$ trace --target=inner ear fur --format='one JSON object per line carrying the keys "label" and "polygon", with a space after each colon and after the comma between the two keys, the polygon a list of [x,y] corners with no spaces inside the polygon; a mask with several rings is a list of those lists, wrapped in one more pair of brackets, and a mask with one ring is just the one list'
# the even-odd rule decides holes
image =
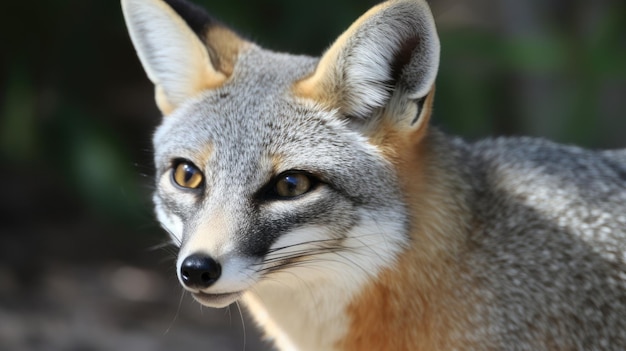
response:
{"label": "inner ear fur", "polygon": [[[409,116],[403,123],[407,126],[421,126],[409,110],[403,112],[401,106],[408,107],[414,106],[417,110],[417,101],[423,100],[422,110],[430,110],[426,96],[432,91],[439,64],[439,42],[431,12],[424,0],[391,0],[380,4],[369,10],[348,28],[322,56],[315,71],[295,84],[294,89],[296,95],[313,100],[331,109],[337,109],[341,114],[366,120],[380,113],[387,115],[393,112],[398,116]],[[419,114],[424,111],[414,111]]]}

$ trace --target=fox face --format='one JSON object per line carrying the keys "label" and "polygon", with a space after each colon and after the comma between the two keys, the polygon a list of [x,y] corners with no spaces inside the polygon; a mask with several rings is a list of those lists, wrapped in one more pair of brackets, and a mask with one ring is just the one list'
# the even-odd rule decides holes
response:
{"label": "fox face", "polygon": [[[343,264],[371,265],[371,250],[376,250],[381,259],[394,253],[402,242],[400,237],[404,224],[402,203],[398,201],[399,194],[389,162],[336,111],[327,111],[292,94],[291,85],[293,77],[302,77],[315,67],[309,58],[296,59],[263,54],[264,70],[251,72],[238,77],[244,85],[234,82],[204,93],[167,116],[155,135],[158,188],[154,198],[159,218],[180,248],[177,270],[183,286],[197,293],[196,297],[206,305],[217,306],[228,304],[266,277],[286,273],[307,276],[307,266],[315,267],[316,275],[337,274]],[[260,60],[261,51],[252,49],[240,58],[240,63]],[[350,261],[337,262],[328,267],[319,262]],[[204,257],[211,264],[190,258]],[[206,267],[211,278],[202,278]]]}
{"label": "fox face", "polygon": [[391,1],[375,7],[354,23],[320,59],[272,52],[244,40],[209,17],[203,10],[183,1],[122,0],[123,8],[131,37],[149,78],[155,83],[157,104],[165,116],[154,137],[158,189],[154,196],[157,217],[180,249],[176,267],[181,284],[200,302],[213,308],[228,305],[248,292],[262,290],[265,285],[280,284],[286,286],[333,280],[353,288],[380,272],[409,241],[407,209],[394,165],[399,162],[401,146],[412,150],[425,133],[440,49],[430,12],[422,1]]}

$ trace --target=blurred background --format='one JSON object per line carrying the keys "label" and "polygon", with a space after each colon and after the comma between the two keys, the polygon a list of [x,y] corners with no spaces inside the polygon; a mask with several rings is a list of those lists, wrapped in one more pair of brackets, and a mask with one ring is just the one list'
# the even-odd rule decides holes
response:
{"label": "blurred background", "polygon": [[[152,188],[151,134],[161,118],[153,100],[153,87],[146,78],[127,36],[118,1],[47,0],[31,2],[4,1],[0,9],[0,350],[267,350],[252,322],[234,306],[219,311],[202,308],[179,289],[174,270],[175,250],[165,245],[167,238],[153,217],[150,200]],[[622,0],[431,0],[442,42],[442,60],[437,86],[434,122],[446,131],[473,139],[496,135],[531,135],[594,148],[626,147],[626,3]],[[264,2],[196,0],[218,18],[265,47],[280,51],[318,55],[355,19],[378,1],[359,0],[319,1],[269,0]]]}

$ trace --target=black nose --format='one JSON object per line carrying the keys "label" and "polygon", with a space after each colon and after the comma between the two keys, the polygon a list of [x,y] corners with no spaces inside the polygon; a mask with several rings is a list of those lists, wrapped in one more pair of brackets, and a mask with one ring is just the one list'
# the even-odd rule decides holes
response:
{"label": "black nose", "polygon": [[192,254],[183,260],[180,270],[180,275],[185,286],[189,288],[198,289],[202,289],[207,288],[217,281],[221,274],[221,265],[209,256],[204,254]]}

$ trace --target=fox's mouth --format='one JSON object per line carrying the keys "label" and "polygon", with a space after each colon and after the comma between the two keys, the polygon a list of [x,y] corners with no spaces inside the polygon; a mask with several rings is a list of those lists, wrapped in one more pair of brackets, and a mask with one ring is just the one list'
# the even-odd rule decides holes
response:
{"label": "fox's mouth", "polygon": [[192,293],[193,298],[204,306],[215,308],[220,308],[225,307],[231,304],[236,301],[242,296],[243,292],[237,292],[216,294],[212,294],[201,292]]}

